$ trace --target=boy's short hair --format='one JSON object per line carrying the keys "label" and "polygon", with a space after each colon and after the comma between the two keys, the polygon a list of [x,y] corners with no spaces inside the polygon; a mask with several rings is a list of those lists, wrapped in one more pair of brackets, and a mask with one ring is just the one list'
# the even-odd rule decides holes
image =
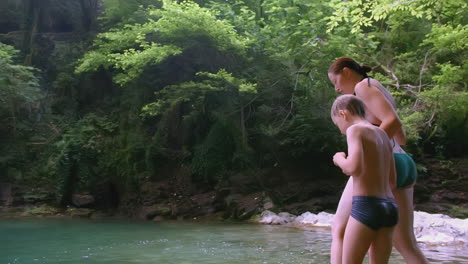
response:
{"label": "boy's short hair", "polygon": [[346,110],[351,113],[349,114],[356,115],[357,115],[363,118],[365,118],[365,106],[362,100],[357,97],[353,95],[342,95],[338,97],[337,97],[334,102],[331,109],[331,117],[337,116],[339,111],[342,110]]}

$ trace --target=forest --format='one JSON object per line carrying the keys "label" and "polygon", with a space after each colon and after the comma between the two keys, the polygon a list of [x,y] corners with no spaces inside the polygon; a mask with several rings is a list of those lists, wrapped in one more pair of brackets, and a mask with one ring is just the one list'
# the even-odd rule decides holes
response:
{"label": "forest", "polygon": [[373,69],[370,75],[384,84],[396,99],[408,142],[405,148],[418,163],[419,178],[414,200],[420,209],[445,212],[458,217],[467,217],[468,151],[468,13],[467,2],[462,0],[376,1],[346,0],[311,1],[307,0],[39,0],[2,0],[0,6],[0,188],[12,195],[0,197],[3,205],[12,206],[21,204],[50,205],[54,208],[82,207],[150,219],[158,215],[168,217],[191,217],[222,212],[224,218],[245,219],[267,207],[281,208],[294,213],[334,211],[346,178],[332,163],[333,154],[344,149],[346,141],[330,119],[330,106],[337,94],[327,75],[330,64],[338,57],[349,56]]}

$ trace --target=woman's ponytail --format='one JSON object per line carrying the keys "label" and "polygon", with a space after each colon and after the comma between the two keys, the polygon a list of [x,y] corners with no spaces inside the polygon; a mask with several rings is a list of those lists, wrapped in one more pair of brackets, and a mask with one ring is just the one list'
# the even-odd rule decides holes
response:
{"label": "woman's ponytail", "polygon": [[371,71],[373,69],[371,67],[364,65],[360,65],[355,61],[352,59],[348,57],[342,57],[335,60],[330,67],[328,72],[335,74],[338,74],[342,72],[343,68],[347,67],[348,68],[360,74],[365,78],[369,77],[368,76],[367,73]]}

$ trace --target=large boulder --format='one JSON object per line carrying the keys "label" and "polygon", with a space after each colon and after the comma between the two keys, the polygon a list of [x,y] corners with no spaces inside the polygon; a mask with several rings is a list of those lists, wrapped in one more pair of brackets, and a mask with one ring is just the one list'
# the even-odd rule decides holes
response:
{"label": "large boulder", "polygon": [[263,210],[267,196],[262,192],[255,192],[257,193],[245,194],[234,194],[228,195],[225,199],[226,209],[224,213],[224,218],[230,218],[238,220],[246,220]]}
{"label": "large boulder", "polygon": [[94,211],[93,209],[85,208],[68,208],[65,213],[70,216],[74,218],[90,218]]}
{"label": "large boulder", "polygon": [[159,203],[161,204],[157,204],[149,206],[143,206],[140,208],[137,216],[141,219],[148,220],[155,218],[157,216],[162,216],[164,217],[169,216],[173,213],[172,212],[171,206],[165,203]]}
{"label": "large boulder", "polygon": [[84,194],[74,194],[72,197],[72,204],[77,207],[79,208],[82,207],[89,207],[93,205],[95,201],[95,199],[92,195]]}
{"label": "large boulder", "polygon": [[21,206],[25,205],[46,204],[50,204],[54,203],[54,199],[55,197],[53,192],[49,190],[42,188],[31,188],[31,187],[2,182],[0,184],[0,206]]}
{"label": "large boulder", "polygon": [[0,206],[9,206],[11,205],[13,201],[12,190],[12,185],[8,183],[0,183]]}
{"label": "large boulder", "polygon": [[143,184],[140,188],[140,196],[141,204],[147,206],[149,206],[167,199],[170,196],[171,190],[169,183],[166,181],[161,181],[159,182],[147,182]]}
{"label": "large boulder", "polygon": [[209,215],[215,213],[217,210],[216,202],[217,198],[217,196],[216,192],[212,191],[213,192],[208,192],[194,195],[190,197],[190,199],[194,204],[195,206],[192,211],[191,216],[198,216]]}

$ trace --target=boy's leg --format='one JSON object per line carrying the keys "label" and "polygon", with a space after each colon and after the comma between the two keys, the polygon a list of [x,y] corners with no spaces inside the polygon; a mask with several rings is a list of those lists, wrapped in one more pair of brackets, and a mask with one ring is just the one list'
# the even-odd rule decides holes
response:
{"label": "boy's leg", "polygon": [[413,197],[413,187],[410,188],[398,189],[393,190],[394,197],[399,209],[399,218],[393,234],[393,244],[408,264],[422,264],[429,263],[419,248],[414,234],[413,224],[414,220]]}
{"label": "boy's leg", "polygon": [[347,264],[362,264],[364,258],[371,244],[376,236],[377,232],[371,229],[363,224],[352,217],[350,217],[347,224],[343,244],[343,250],[342,263]]}
{"label": "boy's leg", "polygon": [[352,205],[353,181],[351,176],[346,185],[339,202],[332,224],[332,233],[331,256],[331,264],[341,264],[342,257],[343,241],[346,225],[350,216]]}
{"label": "boy's leg", "polygon": [[388,228],[383,228],[378,230],[375,239],[372,243],[370,249],[370,253],[369,264],[387,264],[392,250],[392,234],[395,227],[390,227]]}

